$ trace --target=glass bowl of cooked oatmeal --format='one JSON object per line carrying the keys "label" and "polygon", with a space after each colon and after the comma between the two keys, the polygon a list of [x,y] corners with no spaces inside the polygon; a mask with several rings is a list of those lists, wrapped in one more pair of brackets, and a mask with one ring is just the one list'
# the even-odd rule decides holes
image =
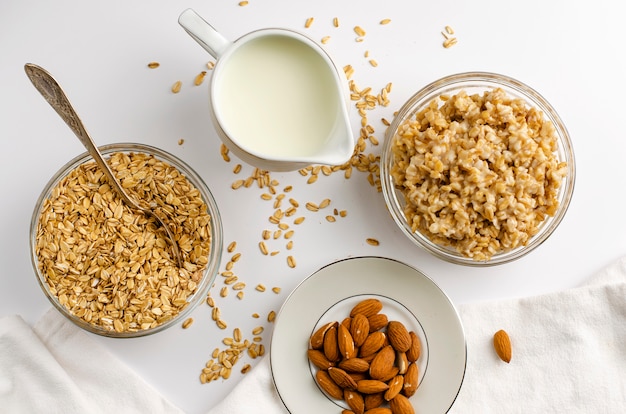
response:
{"label": "glass bowl of cooked oatmeal", "polygon": [[103,146],[99,149],[116,176],[133,197],[151,206],[163,217],[174,234],[181,256],[180,265],[164,230],[158,226],[153,218],[128,208],[109,184],[91,156],[85,153],[69,161],[49,181],[38,199],[31,219],[30,234],[31,261],[41,288],[54,307],[79,327],[100,335],[119,338],[143,336],[161,331],[173,325],[182,324],[194,307],[206,299],[209,290],[217,275],[223,242],[221,218],[213,196],[203,180],[192,168],[176,157],[162,150],[143,144],[124,143]]}
{"label": "glass bowl of cooked oatmeal", "polygon": [[566,213],[573,193],[576,172],[573,148],[567,129],[554,108],[538,93],[529,86],[504,75],[481,72],[453,74],[429,84],[412,96],[402,107],[387,130],[381,158],[381,183],[386,204],[395,222],[409,239],[437,257],[452,263],[471,266],[488,266],[506,263],[524,256],[542,244],[556,229]]}

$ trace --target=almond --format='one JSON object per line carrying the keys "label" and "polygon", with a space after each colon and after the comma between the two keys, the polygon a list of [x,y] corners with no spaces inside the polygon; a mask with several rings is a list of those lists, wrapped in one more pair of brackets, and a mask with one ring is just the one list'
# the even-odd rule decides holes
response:
{"label": "almond", "polygon": [[512,349],[510,339],[508,334],[503,330],[499,330],[494,334],[493,341],[494,348],[497,354],[504,362],[509,363],[511,360],[512,353]]}
{"label": "almond", "polygon": [[404,376],[404,381],[402,390],[402,394],[408,398],[409,398],[416,392],[418,385],[418,368],[417,364],[413,362],[409,366]]}
{"label": "almond", "polygon": [[341,361],[338,366],[346,371],[350,373],[356,373],[367,372],[369,369],[369,363],[363,359],[359,358],[352,358],[346,359]]}
{"label": "almond", "polygon": [[319,370],[316,374],[316,380],[321,389],[327,393],[331,397],[337,399],[343,399],[343,389],[336,384],[331,378],[328,372]]}
{"label": "almond", "polygon": [[367,317],[362,314],[358,314],[352,319],[350,327],[350,332],[354,341],[355,346],[360,347],[369,335],[369,321]]}
{"label": "almond", "polygon": [[361,357],[366,357],[375,353],[379,351],[382,347],[385,341],[386,335],[385,333],[378,331],[376,332],[370,333],[364,342],[361,346],[359,352]]}
{"label": "almond", "polygon": [[384,407],[376,407],[369,410],[365,411],[365,414],[393,414],[393,413],[390,408]]}
{"label": "almond", "polygon": [[404,381],[404,375],[397,375],[390,380],[388,385],[389,387],[384,394],[384,400],[389,401],[399,394],[403,387]]}
{"label": "almond", "polygon": [[399,370],[399,374],[403,375],[405,374],[409,364],[408,357],[407,359],[406,353],[396,351],[396,366],[397,366]]}
{"label": "almond", "polygon": [[379,313],[376,314],[369,317],[368,316],[369,328],[370,332],[374,332],[379,330],[387,326],[388,322],[388,318],[385,314]]}
{"label": "almond", "polygon": [[[359,359],[360,358],[371,364],[371,362],[374,358],[376,356],[376,352],[374,352],[370,354],[365,356],[359,355]],[[382,349],[382,346],[381,347]]]}
{"label": "almond", "polygon": [[313,349],[322,349],[324,341],[324,336],[330,327],[337,323],[335,322],[329,322],[321,327],[311,336],[310,341],[310,347]]}
{"label": "almond", "polygon": [[346,371],[355,382],[356,383],[361,380],[370,378],[368,372],[350,372]]}
{"label": "almond", "polygon": [[349,389],[345,389],[343,395],[344,400],[352,410],[356,414],[363,414],[365,410],[364,405],[364,400],[362,395],[358,392]]}
{"label": "almond", "polygon": [[351,358],[355,356],[355,345],[352,337],[348,328],[345,325],[341,324],[338,327],[338,345],[341,358],[347,359]]}
{"label": "almond", "polygon": [[348,317],[347,317],[340,323],[350,330],[352,321],[352,318]]}
{"label": "almond", "polygon": [[326,357],[329,361],[337,361],[340,359],[340,355],[338,346],[337,333],[337,329],[335,325],[334,325],[329,328],[324,336],[324,342],[323,347],[324,353]]}
{"label": "almond", "polygon": [[395,352],[391,345],[388,345],[380,350],[370,364],[370,369],[369,371],[371,378],[381,380],[386,377],[389,373],[394,367],[395,357]]}
{"label": "almond", "polygon": [[365,408],[366,412],[367,412],[382,405],[384,401],[385,401],[383,395],[385,394],[381,392],[382,393],[369,394],[365,395],[364,398],[365,404]]}
{"label": "almond", "polygon": [[417,335],[414,331],[410,331],[409,334],[411,338],[411,346],[406,352],[407,359],[411,362],[415,362],[420,357],[421,351],[421,341]]}
{"label": "almond", "polygon": [[414,414],[415,412],[413,407],[408,398],[401,394],[397,394],[394,398],[390,400],[389,404],[393,414]]}
{"label": "almond", "polygon": [[411,337],[408,331],[405,326],[401,322],[395,321],[390,321],[387,326],[387,333],[389,341],[393,348],[400,352],[405,352],[411,347],[412,341]]}
{"label": "almond", "polygon": [[339,368],[334,367],[330,367],[327,371],[332,379],[336,384],[342,388],[347,389],[355,390],[357,386],[356,382],[352,378],[352,377],[343,370]]}
{"label": "almond", "polygon": [[389,385],[384,382],[376,380],[367,379],[363,380],[357,382],[357,391],[358,391],[364,394],[373,394],[383,392],[389,389]]}
{"label": "almond", "polygon": [[381,381],[386,382],[390,380],[394,377],[399,374],[399,370],[398,367],[394,366],[387,372],[387,373],[381,376],[382,377],[378,379]]}
{"label": "almond", "polygon": [[335,364],[327,359],[322,351],[313,349],[308,349],[307,353],[309,360],[317,367],[322,370],[326,370]]}
{"label": "almond", "polygon": [[350,313],[350,317],[354,317],[357,314],[362,314],[367,317],[371,316],[378,313],[383,307],[382,303],[380,300],[373,298],[363,300],[353,307]]}

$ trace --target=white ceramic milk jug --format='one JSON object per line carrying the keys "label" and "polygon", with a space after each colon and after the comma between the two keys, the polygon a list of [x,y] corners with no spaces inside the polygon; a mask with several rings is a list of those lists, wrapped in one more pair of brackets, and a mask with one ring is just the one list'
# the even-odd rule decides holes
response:
{"label": "white ceramic milk jug", "polygon": [[191,8],[180,14],[179,23],[194,39],[217,60],[210,81],[210,112],[213,123],[224,144],[243,161],[260,168],[272,171],[286,171],[299,169],[312,164],[340,165],[348,161],[353,153],[355,143],[349,119],[347,84],[346,79],[323,49],[313,41],[302,34],[287,29],[263,29],[246,34],[234,42],[228,41]]}

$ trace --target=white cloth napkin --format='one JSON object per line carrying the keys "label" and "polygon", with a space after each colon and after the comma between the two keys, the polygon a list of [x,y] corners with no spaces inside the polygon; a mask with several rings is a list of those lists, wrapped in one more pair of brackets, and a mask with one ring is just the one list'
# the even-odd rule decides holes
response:
{"label": "white cloth napkin", "polygon": [[[621,414],[626,412],[626,256],[598,273],[583,286],[560,292],[528,298],[466,305],[459,308],[466,335],[467,347],[467,370],[461,390],[449,413],[459,414],[542,413]],[[286,412],[273,386],[270,371],[269,358],[265,357],[219,405],[210,410],[208,414],[234,414],[256,412],[281,414]],[[497,357],[492,346],[493,333],[501,329],[508,331],[512,344],[512,360],[508,365]]]}
{"label": "white cloth napkin", "polygon": [[7,413],[181,413],[182,411],[167,401],[155,390],[135,373],[85,333],[68,321],[54,309],[50,309],[32,329],[19,315],[0,317],[0,412]]}

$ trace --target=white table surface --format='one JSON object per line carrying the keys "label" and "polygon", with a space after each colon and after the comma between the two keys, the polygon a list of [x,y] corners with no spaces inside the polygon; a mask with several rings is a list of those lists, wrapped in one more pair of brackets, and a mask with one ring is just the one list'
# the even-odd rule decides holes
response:
{"label": "white table surface", "polygon": [[[247,284],[244,299],[218,297],[222,282],[219,276],[213,294],[229,327],[223,332],[212,322],[208,305],[201,305],[193,312],[194,324],[187,331],[177,328],[142,339],[118,340],[93,336],[178,406],[191,413],[204,412],[222,398],[242,378],[238,371],[229,380],[200,385],[199,373],[212,352],[238,326],[248,338],[253,327],[264,324],[263,343],[269,348],[272,326],[263,319],[271,309],[276,311],[299,282],[322,266],[345,257],[376,255],[401,260],[424,271],[458,304],[540,294],[572,287],[626,252],[626,234],[620,214],[624,204],[626,134],[623,130],[626,64],[621,3],[607,0],[590,2],[550,1],[505,2],[492,0],[423,2],[332,0],[300,2],[281,0],[252,0],[243,8],[235,0],[174,2],[158,0],[89,2],[74,0],[3,0],[0,6],[0,75],[2,95],[0,106],[0,177],[3,196],[0,206],[0,315],[20,314],[32,324],[51,306],[36,283],[29,257],[28,230],[35,201],[46,182],[69,159],[84,151],[72,133],[30,84],[22,68],[27,61],[46,67],[62,84],[98,145],[132,140],[160,147],[184,159],[206,180],[221,210],[226,244],[236,240],[241,259],[232,270]],[[292,196],[301,203],[331,198],[331,209],[347,210],[348,216],[333,223],[300,207],[307,220],[295,230],[293,251],[298,267],[288,268],[284,243],[274,245],[282,251],[275,257],[262,256],[257,246],[263,229],[273,229],[267,218],[274,212],[272,203],[261,200],[258,187],[231,190],[231,182],[252,172],[245,163],[239,177],[231,172],[238,161],[225,162],[219,154],[220,143],[208,117],[207,84],[193,86],[194,78],[211,58],[177,25],[178,14],[190,6],[232,40],[251,30],[273,26],[297,29],[317,40],[329,35],[331,39],[324,47],[341,67],[351,63],[356,84],[378,90],[393,81],[390,107],[378,108],[368,115],[379,139],[383,139],[382,117],[389,119],[408,97],[429,82],[451,73],[474,70],[504,73],[531,85],[553,104],[569,129],[576,153],[577,177],[575,192],[568,214],[552,237],[533,253],[513,263],[491,268],[468,268],[445,263],[414,247],[397,228],[386,211],[382,195],[369,185],[365,174],[355,172],[349,181],[338,173],[309,186],[298,172],[272,174],[282,187],[293,185]],[[443,49],[441,32],[447,24],[454,28],[459,44]],[[354,25],[360,25],[368,32],[362,43],[355,42]],[[177,79],[184,83],[177,96],[169,89]],[[372,67],[364,56],[366,49],[380,65]],[[354,131],[358,132],[360,118],[352,109]],[[380,240],[378,248],[365,243],[368,236]],[[253,289],[260,282],[269,288],[264,294]],[[303,27],[308,16],[316,18],[309,30]],[[258,363],[245,356],[238,366]],[[153,71],[146,66],[154,60],[162,65]],[[232,255],[225,251],[220,271]],[[268,290],[275,285],[283,289],[279,295]],[[378,24],[383,17],[392,19],[388,26]],[[340,28],[333,28],[332,18],[339,17]]]}

